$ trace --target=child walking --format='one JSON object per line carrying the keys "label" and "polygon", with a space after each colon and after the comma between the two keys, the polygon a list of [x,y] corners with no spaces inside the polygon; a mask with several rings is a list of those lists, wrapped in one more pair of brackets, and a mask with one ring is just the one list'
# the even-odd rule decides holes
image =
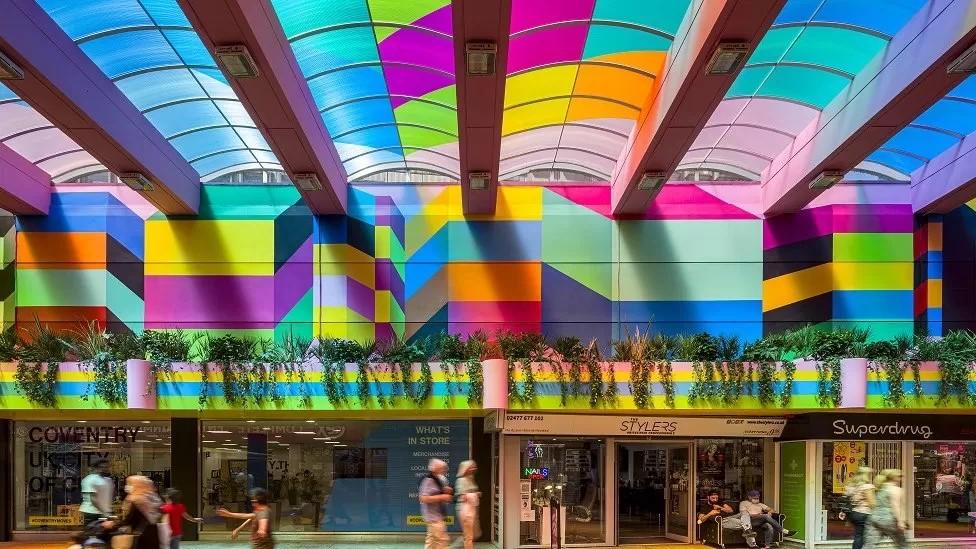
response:
{"label": "child walking", "polygon": [[268,505],[268,492],[262,488],[255,488],[251,493],[252,513],[239,513],[231,512],[223,508],[217,509],[217,515],[226,518],[234,518],[246,521],[232,532],[232,539],[236,539],[238,532],[251,522],[251,546],[255,549],[274,549],[274,541],[272,535],[271,514]]}
{"label": "child walking", "polygon": [[164,497],[165,502],[160,509],[167,519],[170,530],[170,549],[179,549],[181,540],[183,533],[183,519],[197,523],[202,523],[204,519],[197,517],[193,517],[186,512],[186,508],[182,501],[182,495],[180,491],[176,489],[170,488],[165,492]]}

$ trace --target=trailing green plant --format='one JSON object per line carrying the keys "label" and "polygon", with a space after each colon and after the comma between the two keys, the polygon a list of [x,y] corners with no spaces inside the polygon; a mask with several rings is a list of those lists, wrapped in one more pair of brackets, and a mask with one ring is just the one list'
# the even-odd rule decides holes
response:
{"label": "trailing green plant", "polygon": [[676,356],[678,344],[678,338],[660,333],[656,333],[647,340],[646,356],[657,370],[665,397],[665,403],[668,408],[675,408],[676,404],[675,391],[671,360]]}
{"label": "trailing green plant", "polygon": [[[155,383],[159,378],[173,380],[175,363],[185,363],[191,361],[192,357],[191,349],[194,342],[203,339],[199,335],[194,339],[184,330],[178,329],[166,331],[145,330],[139,338],[139,343],[143,355],[150,363],[150,374],[148,383]],[[153,387],[147,387],[147,391],[152,391]]]}
{"label": "trailing green plant", "polygon": [[[606,382],[603,388],[602,403],[608,407],[615,407],[617,403],[618,393],[618,389],[616,379],[615,364],[612,360],[606,363]],[[598,365],[602,364],[601,352],[598,343],[596,339],[592,339],[587,349],[588,361],[596,361]],[[601,370],[601,377],[603,372]]]}
{"label": "trailing green plant", "polygon": [[[432,394],[433,378],[429,362],[431,357],[437,354],[441,345],[439,337],[425,337],[414,342],[408,343],[399,339],[392,340],[384,345],[380,351],[380,362],[390,365],[392,378],[394,382],[390,393],[396,393],[411,400],[414,405],[421,407],[425,405]],[[445,378],[448,384],[452,383],[453,367],[449,365],[445,372]],[[419,364],[418,380],[413,379],[413,364]],[[447,390],[450,394],[450,385]]]}
{"label": "trailing green plant", "polygon": [[678,352],[682,360],[692,361],[693,379],[688,398],[689,404],[693,406],[712,402],[718,394],[718,386],[716,382],[716,363],[719,351],[717,338],[705,332],[690,336],[679,336],[678,343]]}
{"label": "trailing green plant", "polygon": [[493,349],[498,349],[490,342],[486,333],[480,330],[469,335],[465,345],[464,354],[469,383],[468,394],[468,406],[483,405],[484,387],[484,378],[482,361],[489,359]]}
{"label": "trailing green plant", "polygon": [[906,354],[906,359],[912,372],[913,384],[913,396],[917,399],[921,399],[923,395],[920,367],[922,362],[939,361],[940,357],[941,344],[938,339],[929,337],[922,335],[915,335],[911,341],[911,345]]}
{"label": "trailing green plant", "polygon": [[[554,360],[551,364],[559,382],[562,407],[566,406],[569,397],[579,397],[582,393],[582,358],[585,350],[579,338],[567,336],[558,338],[553,342],[551,347],[558,355],[561,360]],[[569,367],[568,375],[564,368],[567,363]]]}
{"label": "trailing green plant", "polygon": [[[252,358],[255,353],[257,342],[250,338],[239,337],[232,334],[216,336],[206,332],[202,337],[198,348],[202,375],[206,378],[205,385],[209,383],[209,363],[216,364],[220,369],[222,376],[222,386],[225,400],[232,407],[247,407],[249,397],[259,404],[264,398],[263,391],[259,394],[254,392],[255,373],[252,369]],[[200,400],[201,407],[206,404],[207,399]]]}
{"label": "trailing green plant", "polygon": [[[536,399],[537,386],[533,367],[533,363],[547,361],[545,354],[547,347],[541,334],[530,332],[522,332],[500,331],[496,337],[497,343],[503,356],[507,362],[507,371],[510,396],[517,402],[527,405],[534,403]],[[517,370],[521,370],[523,380],[520,383],[516,381],[515,374]]]}
{"label": "trailing green plant", "polygon": [[911,340],[907,337],[900,337],[893,340],[878,341],[867,344],[864,349],[864,356],[869,362],[869,367],[876,377],[883,376],[887,383],[888,391],[883,397],[884,404],[889,407],[902,407],[906,396],[904,391],[903,380],[907,367],[906,356],[911,346]]}
{"label": "trailing green plant", "polygon": [[319,338],[312,350],[312,354],[320,362],[322,369],[322,381],[326,395],[331,405],[336,408],[347,405],[349,396],[345,379],[345,366],[349,363],[358,363],[363,352],[363,346],[354,341],[336,338]]}
{"label": "trailing green plant", "polygon": [[973,364],[976,360],[976,335],[967,330],[951,331],[939,341],[938,350],[939,366],[941,379],[938,403],[942,405],[948,404],[951,399],[955,398],[959,404],[968,405],[974,403],[973,395],[969,389],[969,381]]}
{"label": "trailing green plant", "polygon": [[631,395],[637,408],[642,409],[653,407],[653,392],[651,382],[654,364],[649,357],[650,338],[647,332],[641,333],[636,327],[634,333],[626,335],[624,340],[613,342],[613,360],[621,362],[631,362],[631,375],[628,384]]}
{"label": "trailing green plant", "polygon": [[[74,332],[73,336],[66,344],[79,360],[81,366],[89,375],[90,379],[81,398],[87,402],[92,395],[102,399],[107,405],[114,407],[125,406],[127,401],[126,376],[126,354],[138,354],[142,350],[129,348],[129,342],[125,340],[123,334],[108,334],[94,319],[85,323],[81,328]],[[122,340],[114,348],[111,342],[116,339]]]}
{"label": "trailing green plant", "polygon": [[312,401],[307,379],[307,364],[312,355],[311,350],[312,339],[296,336],[292,331],[283,336],[280,344],[271,349],[275,352],[266,359],[277,366],[282,370],[287,382],[292,383],[297,379],[297,383],[301,405],[310,409]]}
{"label": "trailing green plant", "polygon": [[[760,405],[764,407],[770,407],[776,405],[778,400],[783,407],[788,407],[792,397],[793,374],[795,369],[791,361],[787,367],[784,361],[784,370],[788,375],[779,399],[777,399],[776,386],[777,363],[783,359],[783,348],[784,336],[780,334],[773,334],[745,346],[742,355],[742,360],[750,364],[750,368],[754,364],[757,370],[755,384]],[[752,372],[750,371],[749,378],[752,387]]]}
{"label": "trailing green plant", "polygon": [[738,336],[720,336],[717,340],[717,349],[718,371],[720,380],[719,393],[721,401],[725,406],[733,406],[738,403],[745,387],[745,370],[741,357],[741,343]]}
{"label": "trailing green plant", "polygon": [[30,328],[24,328],[18,355],[19,360],[14,378],[16,388],[30,402],[45,407],[56,408],[57,401],[56,396],[57,378],[61,363],[67,359],[70,338],[60,336],[47,325],[41,323],[36,317]]}

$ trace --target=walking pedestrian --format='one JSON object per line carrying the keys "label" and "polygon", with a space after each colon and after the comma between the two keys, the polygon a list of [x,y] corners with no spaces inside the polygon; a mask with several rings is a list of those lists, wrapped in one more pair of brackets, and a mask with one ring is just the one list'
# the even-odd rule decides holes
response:
{"label": "walking pedestrian", "polygon": [[889,469],[882,472],[876,479],[876,503],[868,520],[867,533],[864,546],[867,549],[876,549],[885,537],[891,538],[897,549],[908,549],[906,536],[907,524],[904,514],[903,504],[904,494],[901,484],[902,478],[902,472],[896,469]]}
{"label": "walking pedestrian", "polygon": [[251,523],[251,533],[250,540],[252,549],[274,549],[274,542],[272,531],[271,515],[268,503],[268,492],[262,488],[256,488],[251,491],[250,500],[250,506],[253,512],[241,513],[235,513],[223,508],[217,509],[217,515],[226,518],[241,519],[245,521],[232,532],[231,539],[236,539],[240,531],[247,525]]}
{"label": "walking pedestrian", "polygon": [[[125,490],[127,495],[123,503],[122,516],[118,521],[107,521],[101,524],[105,531],[112,531],[112,548],[121,547],[135,549],[160,549],[160,536],[158,524],[161,517],[161,506],[162,502],[157,494],[152,480],[142,475],[133,475],[126,478]],[[113,538],[121,536],[118,541]]]}
{"label": "walking pedestrian", "polygon": [[447,549],[449,540],[447,536],[445,518],[447,514],[447,505],[453,498],[453,491],[446,481],[447,465],[444,461],[437,459],[431,459],[428,465],[428,472],[422,479],[419,490],[419,498],[421,506],[421,512],[427,528],[425,543],[425,549]]}
{"label": "walking pedestrian", "polygon": [[182,495],[180,491],[176,489],[170,488],[164,495],[165,502],[160,509],[167,517],[170,534],[169,549],[179,549],[183,533],[183,520],[185,519],[192,522],[199,523],[203,522],[202,518],[194,517],[187,513],[185,505],[182,502]]}
{"label": "walking pedestrian", "polygon": [[472,460],[466,460],[461,463],[458,470],[455,486],[458,502],[458,507],[457,511],[462,531],[463,549],[473,549],[475,540],[481,536],[478,512],[481,494],[474,477],[477,470],[477,463]]}
{"label": "walking pedestrian", "polygon": [[872,482],[873,469],[866,467],[861,467],[845,489],[846,494],[850,500],[850,511],[847,517],[854,527],[855,531],[852,549],[863,549],[865,542],[865,531],[875,503],[875,486]]}

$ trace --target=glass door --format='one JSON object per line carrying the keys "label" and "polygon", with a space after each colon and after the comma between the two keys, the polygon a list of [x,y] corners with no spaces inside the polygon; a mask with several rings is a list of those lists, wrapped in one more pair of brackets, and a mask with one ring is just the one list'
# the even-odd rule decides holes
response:
{"label": "glass door", "polygon": [[690,484],[691,456],[690,447],[687,445],[679,447],[671,447],[667,449],[667,475],[666,492],[667,502],[665,532],[668,538],[686,542],[690,541],[689,533],[691,518],[690,508],[691,504],[691,488]]}
{"label": "glass door", "polygon": [[568,438],[539,439],[524,437],[521,444],[520,475],[519,481],[522,503],[519,546],[548,546],[550,542],[550,502],[553,497],[560,503],[562,515],[563,541],[565,545],[605,545],[607,540],[604,500],[606,445],[602,439]]}
{"label": "glass door", "polygon": [[640,442],[636,443],[617,443],[616,449],[617,471],[617,540],[619,545],[666,543],[670,540],[666,537],[665,526],[665,511],[666,507],[665,488],[667,477],[667,449],[666,445]]}

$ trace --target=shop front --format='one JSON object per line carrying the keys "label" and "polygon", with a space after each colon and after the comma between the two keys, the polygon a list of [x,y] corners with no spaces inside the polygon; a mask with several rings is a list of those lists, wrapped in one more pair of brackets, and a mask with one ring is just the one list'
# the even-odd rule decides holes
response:
{"label": "shop front", "polygon": [[783,507],[792,510],[791,516],[803,517],[803,522],[791,521],[791,527],[800,531],[795,538],[806,547],[850,546],[854,533],[853,525],[842,517],[846,487],[861,467],[869,467],[876,472],[896,468],[903,472],[904,512],[908,520],[908,537],[918,543],[926,542],[945,547],[973,547],[976,543],[976,427],[973,416],[905,414],[806,414],[791,419],[778,446],[779,493]]}
{"label": "shop front", "polygon": [[787,420],[774,418],[662,417],[508,413],[499,426],[502,434],[501,457],[503,512],[502,536],[505,547],[549,547],[553,538],[553,512],[558,512],[560,542],[565,546],[608,546],[690,542],[696,538],[696,504],[711,490],[717,490],[725,501],[739,502],[749,490],[772,491],[772,439],[780,435]]}
{"label": "shop front", "polygon": [[[419,512],[417,488],[431,458],[447,461],[452,479],[460,461],[473,458],[482,463],[483,472],[477,481],[490,492],[491,437],[482,434],[482,424],[465,418],[384,419],[215,420],[188,418],[158,420],[4,420],[4,428],[10,430],[9,463],[4,463],[12,481],[5,489],[13,505],[2,510],[11,517],[4,536],[17,540],[66,540],[69,532],[81,529],[82,485],[86,476],[102,470],[112,487],[114,512],[120,512],[125,478],[136,473],[152,478],[160,495],[172,486],[181,490],[189,511],[205,519],[200,526],[187,525],[187,539],[225,539],[239,522],[216,516],[220,506],[236,511],[248,510],[250,489],[267,489],[278,534],[299,537],[323,534],[423,534],[425,527]],[[482,527],[487,533],[489,524],[486,516]]]}

